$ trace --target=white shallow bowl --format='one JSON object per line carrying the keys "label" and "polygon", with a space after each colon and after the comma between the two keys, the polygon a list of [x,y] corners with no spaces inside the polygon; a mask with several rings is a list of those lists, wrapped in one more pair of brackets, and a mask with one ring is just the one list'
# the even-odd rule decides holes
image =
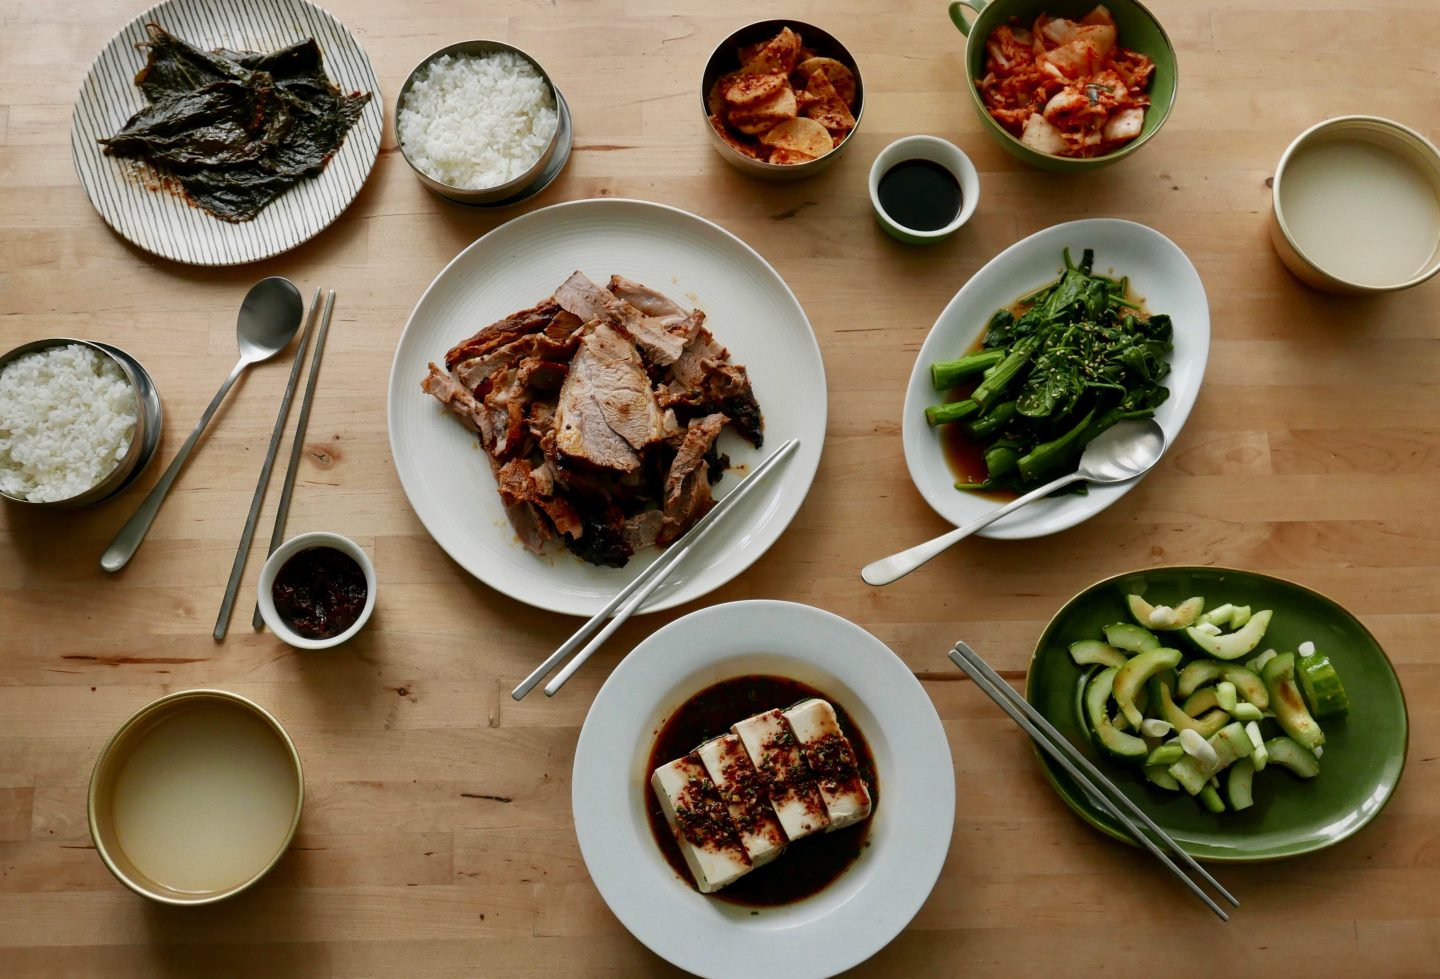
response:
{"label": "white shallow bowl", "polygon": [[[919,352],[908,386],[901,431],[910,476],[929,506],[958,527],[1001,505],[990,499],[954,488],[956,479],[944,455],[939,431],[926,424],[924,408],[941,400],[930,379],[931,362],[961,357],[984,331],[993,313],[1058,277],[1065,247],[1077,261],[1086,247],[1095,250],[1094,271],[1129,277],[1133,293],[1143,298],[1150,314],[1169,313],[1174,327],[1172,369],[1165,382],[1171,394],[1154,416],[1165,432],[1167,446],[1173,445],[1194,404],[1209,356],[1210,318],[1204,287],[1192,263],[1172,240],[1145,225],[1116,219],[1089,219],[1056,225],[1032,235],[1011,246],[980,269],[943,310]],[[978,531],[978,535],[996,539],[1028,539],[1068,529],[1106,509],[1140,481],[1089,487],[1089,494],[1040,499]]]}
{"label": "white shallow bowl", "polygon": [[[903,929],[923,905],[941,871],[952,834],[955,802],[952,761],[945,733],[933,705],[909,668],[876,637],[838,616],[805,605],[773,601],[748,601],[710,607],[679,619],[650,636],[620,663],[598,694],[588,714],[577,745],[572,783],[572,810],[582,854],[592,880],[615,915],[640,941],[673,964],[705,977],[751,977],[763,972],[792,979],[833,975],[874,955]],[[791,905],[755,910],[702,895],[675,874],[654,841],[647,813],[650,797],[647,766],[655,735],[670,713],[688,698],[716,681],[749,674],[783,675],[815,687],[843,706],[863,733],[874,757],[879,793],[866,848],[853,866],[821,893]]]}
{"label": "white shallow bowl", "polygon": [[[278,547],[269,557],[262,568],[257,584],[257,599],[262,618],[275,635],[291,646],[302,649],[325,649],[340,645],[354,636],[366,625],[374,610],[376,602],[376,576],[371,559],[359,545],[347,537],[329,532],[312,532],[293,537]],[[355,623],[344,632],[328,639],[314,639],[297,634],[280,616],[273,601],[273,585],[278,572],[287,560],[300,551],[315,547],[329,547],[344,553],[358,563],[365,575],[367,590],[365,605]]]}
{"label": "white shallow bowl", "polygon": [[408,500],[432,537],[463,568],[498,591],[543,610],[591,616],[663,552],[653,547],[635,555],[623,569],[587,565],[554,541],[544,555],[531,554],[518,540],[504,512],[488,460],[474,433],[419,387],[430,362],[442,363],[446,351],[484,326],[545,299],[577,268],[599,283],[618,272],[707,313],[706,326],[747,370],[764,417],[764,446],[758,451],[727,430],[719,444],[735,466],[714,488],[716,498],[724,497],[747,471],[789,437],[800,438],[799,450],[725,520],[662,584],[642,611],[656,611],[698,598],[742,573],[776,541],[803,502],[819,463],[827,414],[825,373],[818,344],[800,304],[775,269],[745,243],[710,221],[675,208],[636,200],[594,199],[549,206],[505,223],[466,248],[433,281],[413,311],[396,351],[389,384],[388,421],[392,455]]}

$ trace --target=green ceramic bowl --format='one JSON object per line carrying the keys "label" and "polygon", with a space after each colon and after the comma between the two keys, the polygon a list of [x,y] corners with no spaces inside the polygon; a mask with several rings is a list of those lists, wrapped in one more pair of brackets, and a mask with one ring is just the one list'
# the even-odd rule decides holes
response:
{"label": "green ceramic bowl", "polygon": [[[1347,838],[1369,823],[1387,803],[1400,779],[1407,756],[1408,722],[1404,696],[1389,660],[1369,630],[1337,603],[1300,585],[1253,572],[1217,568],[1179,567],[1139,570],[1103,580],[1071,599],[1045,628],[1029,667],[1026,698],[1189,853],[1201,860],[1237,862],[1279,859],[1317,851]],[[1308,639],[1331,658],[1352,701],[1348,718],[1322,720],[1326,738],[1319,776],[1305,781],[1280,768],[1256,774],[1252,809],[1212,815],[1185,793],[1171,793],[1148,784],[1139,770],[1102,755],[1081,723],[1078,692],[1086,673],[1068,656],[1068,643],[1085,638],[1103,638],[1101,628],[1112,622],[1129,621],[1124,596],[1139,593],[1152,604],[1175,604],[1192,595],[1204,596],[1208,607],[1227,602],[1274,610],[1274,617],[1261,647],[1293,650]],[[1064,801],[1091,825],[1125,842],[1133,842],[1126,832],[1048,757],[1039,756],[1047,776]]]}
{"label": "green ceramic bowl", "polygon": [[[1176,56],[1172,42],[1154,15],[1137,0],[1104,0],[1117,25],[1118,44],[1149,56],[1157,66],[1149,90],[1152,105],[1146,111],[1141,135],[1118,150],[1100,157],[1074,158],[1042,153],[1029,148],[993,119],[987,110],[975,80],[985,76],[985,42],[995,28],[1015,18],[1027,25],[1042,13],[1078,20],[1099,4],[1097,0],[958,0],[949,4],[949,14],[958,29],[967,37],[965,52],[966,77],[965,84],[976,111],[987,131],[1008,151],[1028,164],[1048,170],[1077,172],[1101,169],[1133,154],[1157,133],[1168,117],[1175,101],[1178,82]],[[972,12],[968,20],[964,8]]]}

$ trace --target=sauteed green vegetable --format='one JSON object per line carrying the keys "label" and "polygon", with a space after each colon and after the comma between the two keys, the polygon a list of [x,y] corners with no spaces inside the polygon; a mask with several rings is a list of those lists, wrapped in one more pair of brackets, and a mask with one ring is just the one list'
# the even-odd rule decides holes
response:
{"label": "sauteed green vegetable", "polygon": [[1128,281],[1093,273],[1094,250],[1086,249],[1077,266],[1066,249],[1061,278],[991,316],[980,351],[957,360],[932,363],[932,381],[937,391],[953,391],[979,377],[969,394],[926,409],[930,425],[958,424],[982,450],[988,476],[981,482],[958,482],[957,488],[1027,490],[1074,467],[1086,443],[1122,419],[1149,417],[1170,393],[1161,382],[1169,372],[1172,327],[1169,315],[1150,315],[1128,296]]}

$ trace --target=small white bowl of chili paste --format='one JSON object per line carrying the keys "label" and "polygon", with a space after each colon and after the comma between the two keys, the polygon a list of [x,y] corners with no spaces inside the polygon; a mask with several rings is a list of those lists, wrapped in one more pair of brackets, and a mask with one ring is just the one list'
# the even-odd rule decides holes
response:
{"label": "small white bowl of chili paste", "polygon": [[375,609],[376,579],[372,561],[360,546],[345,536],[326,532],[312,532],[289,539],[274,551],[263,566],[257,588],[258,605],[265,624],[286,643],[300,649],[326,649],[346,642],[362,629]]}

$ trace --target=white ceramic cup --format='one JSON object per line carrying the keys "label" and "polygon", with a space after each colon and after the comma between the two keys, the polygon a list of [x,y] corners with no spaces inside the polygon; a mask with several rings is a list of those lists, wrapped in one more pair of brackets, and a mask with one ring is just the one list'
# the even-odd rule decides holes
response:
{"label": "white ceramic cup", "polygon": [[[262,618],[274,634],[293,647],[304,649],[326,649],[344,643],[360,631],[371,617],[376,603],[376,578],[372,560],[358,544],[344,536],[326,532],[311,532],[294,537],[279,546],[267,560],[261,571],[257,586],[257,598]],[[303,550],[314,547],[330,547],[350,557],[357,562],[365,575],[367,592],[365,604],[355,622],[345,631],[333,637],[322,639],[309,638],[298,634],[281,618],[274,604],[273,587],[275,579],[280,569],[290,557]]]}
{"label": "white ceramic cup", "polygon": [[[932,243],[947,238],[967,222],[974,213],[980,197],[980,182],[975,166],[965,153],[949,141],[929,135],[912,135],[892,142],[876,156],[869,173],[869,195],[877,220],[885,231],[898,240],[914,244]],[[948,169],[960,185],[962,199],[959,212],[947,225],[932,231],[915,230],[896,223],[881,206],[878,193],[880,180],[893,166],[909,160],[924,160],[936,163]]]}

